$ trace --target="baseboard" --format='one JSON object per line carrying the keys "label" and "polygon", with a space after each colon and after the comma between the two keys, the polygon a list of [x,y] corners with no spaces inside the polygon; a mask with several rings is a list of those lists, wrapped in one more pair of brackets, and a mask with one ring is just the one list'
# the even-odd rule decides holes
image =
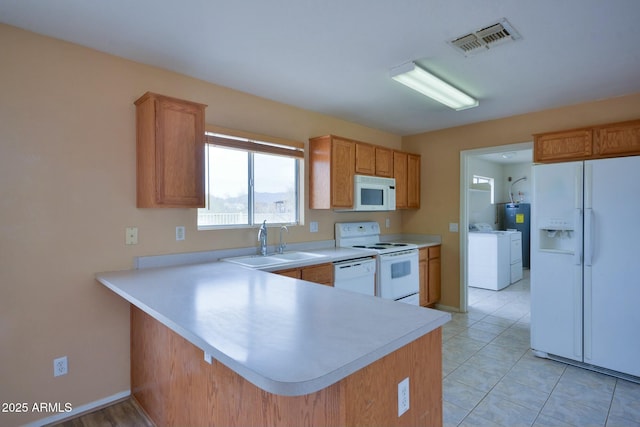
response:
{"label": "baseboard", "polygon": [[443,311],[458,313],[460,313],[461,312],[459,308],[457,307],[452,307],[439,304],[436,304],[435,307],[437,309]]}
{"label": "baseboard", "polygon": [[39,427],[60,422],[67,419],[74,418],[85,413],[91,412],[102,407],[107,406],[116,402],[122,400],[131,396],[131,390],[126,390],[115,394],[74,408],[68,412],[61,413],[24,425],[24,427]]}

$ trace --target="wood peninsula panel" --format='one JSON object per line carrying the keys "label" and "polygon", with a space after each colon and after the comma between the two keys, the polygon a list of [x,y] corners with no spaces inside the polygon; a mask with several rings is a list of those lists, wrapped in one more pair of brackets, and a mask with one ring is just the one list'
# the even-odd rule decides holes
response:
{"label": "wood peninsula panel", "polygon": [[[442,425],[442,378],[441,327],[320,391],[302,396],[282,396],[269,393],[253,385],[218,361],[209,364],[203,360],[202,351],[136,307],[131,306],[131,373],[132,393],[156,425],[169,426],[197,425],[202,426],[224,425],[229,426],[299,426],[304,425],[345,426],[379,425],[390,426],[431,426]],[[397,412],[397,384],[406,377],[410,378],[410,409],[399,418]]]}
{"label": "wood peninsula panel", "polygon": [[534,162],[539,163],[556,162],[577,160],[581,160],[589,158],[593,155],[593,129],[579,129],[574,130],[534,135]]}
{"label": "wood peninsula panel", "polygon": [[640,155],[640,119],[634,121],[619,123],[604,126],[596,128],[595,141],[595,154],[599,157],[613,157],[635,155]]}

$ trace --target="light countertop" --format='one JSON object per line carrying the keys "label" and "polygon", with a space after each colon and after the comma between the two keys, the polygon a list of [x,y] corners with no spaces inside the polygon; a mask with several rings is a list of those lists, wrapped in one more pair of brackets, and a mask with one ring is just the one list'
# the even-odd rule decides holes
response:
{"label": "light countertop", "polygon": [[[96,275],[99,282],[162,323],[214,358],[257,386],[271,393],[283,395],[303,395],[323,389],[441,326],[452,317],[448,313],[350,292],[222,262],[100,273]],[[342,249],[334,249],[333,259],[349,255]]]}

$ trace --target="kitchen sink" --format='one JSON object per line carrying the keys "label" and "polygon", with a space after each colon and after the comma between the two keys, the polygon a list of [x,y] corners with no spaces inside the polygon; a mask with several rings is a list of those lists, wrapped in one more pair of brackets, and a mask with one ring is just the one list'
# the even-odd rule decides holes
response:
{"label": "kitchen sink", "polygon": [[301,252],[295,251],[293,252],[286,252],[282,254],[276,254],[264,256],[260,255],[254,255],[226,258],[221,260],[253,268],[262,268],[279,265],[283,265],[325,257],[325,255],[306,252]]}
{"label": "kitchen sink", "polygon": [[303,261],[311,259],[326,257],[324,256],[326,255],[307,252],[286,252],[282,254],[278,254],[274,255],[276,258],[280,258],[289,261]]}

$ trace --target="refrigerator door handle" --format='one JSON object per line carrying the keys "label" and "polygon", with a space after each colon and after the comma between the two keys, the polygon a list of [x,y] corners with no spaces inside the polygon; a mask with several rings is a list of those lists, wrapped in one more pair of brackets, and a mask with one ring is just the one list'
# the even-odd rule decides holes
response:
{"label": "refrigerator door handle", "polygon": [[583,261],[583,235],[582,231],[583,227],[583,213],[582,209],[578,208],[574,210],[574,231],[575,235],[574,260],[574,265],[581,265]]}
{"label": "refrigerator door handle", "polygon": [[595,222],[593,216],[593,210],[594,209],[590,208],[585,209],[584,222],[584,250],[585,266],[591,266],[593,261],[594,237],[594,228]]}

